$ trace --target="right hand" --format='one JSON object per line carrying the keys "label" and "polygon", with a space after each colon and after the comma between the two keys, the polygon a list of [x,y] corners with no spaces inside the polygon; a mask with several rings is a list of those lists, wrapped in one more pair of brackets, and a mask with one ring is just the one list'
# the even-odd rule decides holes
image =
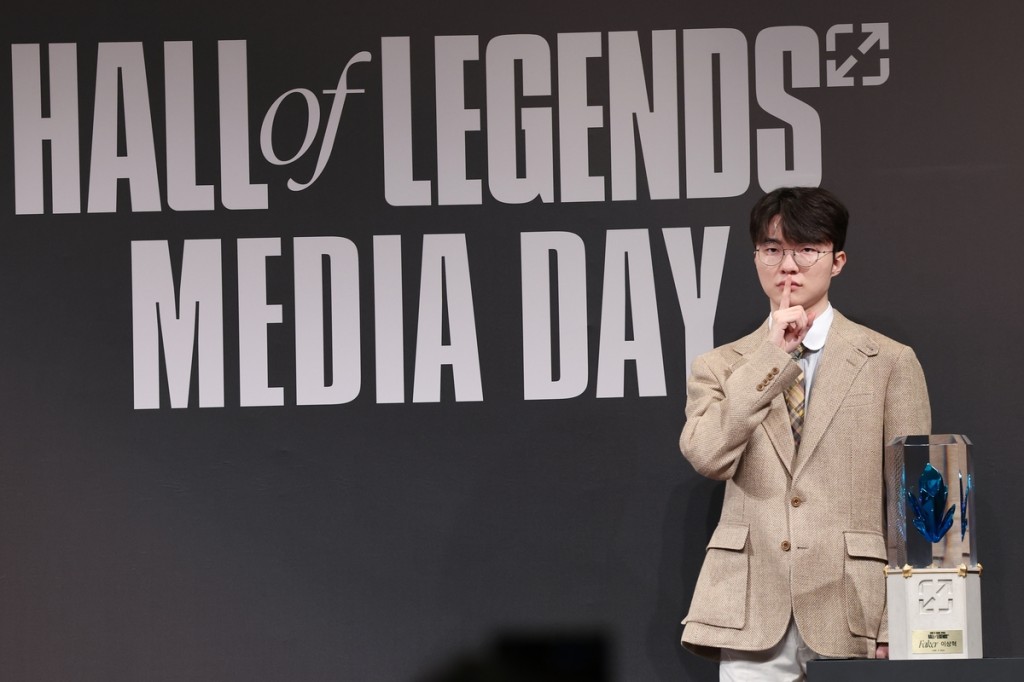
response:
{"label": "right hand", "polygon": [[784,286],[778,309],[772,313],[772,324],[769,334],[769,341],[788,353],[794,352],[801,343],[812,326],[816,314],[807,312],[801,305],[791,305],[791,281],[787,279]]}

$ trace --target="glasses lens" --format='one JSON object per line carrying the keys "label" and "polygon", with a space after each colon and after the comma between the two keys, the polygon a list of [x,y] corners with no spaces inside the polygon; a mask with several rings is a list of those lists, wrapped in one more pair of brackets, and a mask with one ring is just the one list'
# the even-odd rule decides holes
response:
{"label": "glasses lens", "polygon": [[800,251],[794,251],[794,259],[798,266],[805,267],[809,267],[815,263],[819,256],[818,252],[814,251],[798,250]]}

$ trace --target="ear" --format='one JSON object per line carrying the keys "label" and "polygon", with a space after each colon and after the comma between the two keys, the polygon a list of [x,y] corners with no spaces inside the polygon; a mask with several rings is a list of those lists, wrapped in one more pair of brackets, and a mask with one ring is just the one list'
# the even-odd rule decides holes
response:
{"label": "ear", "polygon": [[831,276],[834,277],[839,275],[846,263],[847,257],[845,251],[840,251],[833,254],[833,261],[831,271]]}

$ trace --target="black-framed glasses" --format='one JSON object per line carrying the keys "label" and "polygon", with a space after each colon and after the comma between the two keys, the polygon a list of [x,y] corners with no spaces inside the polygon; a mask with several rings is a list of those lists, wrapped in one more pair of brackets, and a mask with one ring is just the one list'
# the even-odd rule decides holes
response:
{"label": "black-framed glasses", "polygon": [[800,267],[806,268],[814,265],[824,255],[834,252],[830,250],[824,251],[808,246],[792,249],[785,249],[776,246],[768,245],[755,249],[759,259],[764,265],[772,267],[781,264],[787,252],[792,254],[795,263]]}

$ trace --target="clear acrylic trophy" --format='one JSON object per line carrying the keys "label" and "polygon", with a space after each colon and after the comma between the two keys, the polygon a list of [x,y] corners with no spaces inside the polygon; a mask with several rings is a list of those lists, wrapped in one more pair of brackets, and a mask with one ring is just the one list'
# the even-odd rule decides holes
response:
{"label": "clear acrylic trophy", "polygon": [[885,447],[885,469],[887,500],[887,543],[888,553],[887,582],[890,658],[897,659],[982,658],[980,579],[982,567],[977,560],[975,503],[976,495],[969,438],[961,435],[916,435],[897,437]]}

